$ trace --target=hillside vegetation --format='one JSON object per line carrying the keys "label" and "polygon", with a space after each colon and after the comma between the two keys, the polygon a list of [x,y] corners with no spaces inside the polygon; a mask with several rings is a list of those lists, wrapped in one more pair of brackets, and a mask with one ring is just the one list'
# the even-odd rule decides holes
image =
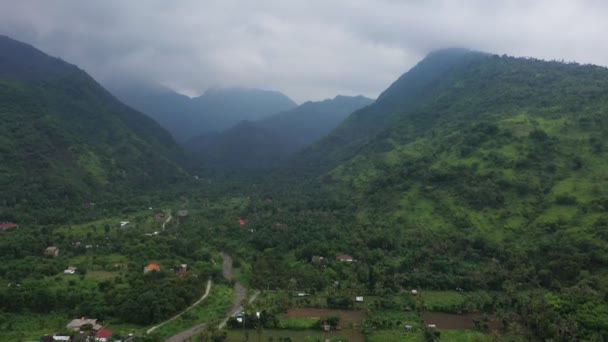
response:
{"label": "hillside vegetation", "polygon": [[[519,299],[516,310],[542,337],[608,330],[606,295],[608,291],[608,198],[603,190],[608,184],[605,138],[608,134],[608,69],[596,66],[496,56],[461,50],[447,50],[433,53],[389,88],[375,104],[356,113],[325,139],[301,155],[296,165],[326,152],[315,166],[325,190],[338,203],[349,203],[358,226],[364,227],[367,254],[380,256],[369,260],[385,276],[384,283],[417,284],[427,287],[499,290],[523,293],[538,287],[554,292],[551,298]],[[369,134],[360,135],[358,130],[375,118],[380,118]],[[545,306],[540,319],[525,308],[532,304]],[[436,73],[422,73],[426,69]]]}
{"label": "hillside vegetation", "polygon": [[[51,216],[62,212],[61,206],[80,205],[85,201],[98,199],[110,193],[115,196],[121,193],[151,189],[161,183],[167,184],[181,178],[184,173],[177,164],[181,153],[170,135],[152,120],[119,102],[83,71],[74,66],[44,54],[32,47],[5,37],[0,37],[0,115],[2,122],[0,129],[0,186],[2,193],[0,200],[0,216],[4,219],[25,219],[44,220],[40,214],[45,211]],[[36,217],[24,216],[26,212],[36,212]],[[59,213],[52,214],[53,209]]]}

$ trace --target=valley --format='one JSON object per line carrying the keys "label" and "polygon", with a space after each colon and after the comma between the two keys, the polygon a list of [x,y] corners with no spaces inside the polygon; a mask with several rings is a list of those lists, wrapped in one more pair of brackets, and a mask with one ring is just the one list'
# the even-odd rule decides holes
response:
{"label": "valley", "polygon": [[[495,55],[464,49],[434,50],[389,86],[376,100],[343,96],[299,106],[280,94],[269,95],[282,104],[252,123],[232,122],[233,126],[218,136],[202,138],[217,164],[192,157],[159,123],[121,103],[81,69],[2,35],[0,42],[0,70],[1,157],[0,248],[0,341],[112,340],[131,341],[434,341],[600,341],[608,338],[608,199],[603,190],[608,184],[605,138],[608,134],[608,69],[598,66]],[[319,120],[332,113],[337,115],[320,126]]]}

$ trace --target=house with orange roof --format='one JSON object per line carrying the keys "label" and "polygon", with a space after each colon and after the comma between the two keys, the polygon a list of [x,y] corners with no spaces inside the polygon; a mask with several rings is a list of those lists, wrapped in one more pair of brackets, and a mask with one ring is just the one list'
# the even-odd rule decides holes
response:
{"label": "house with orange roof", "polygon": [[153,271],[160,271],[160,266],[158,264],[154,263],[150,263],[150,264],[144,267],[144,274]]}

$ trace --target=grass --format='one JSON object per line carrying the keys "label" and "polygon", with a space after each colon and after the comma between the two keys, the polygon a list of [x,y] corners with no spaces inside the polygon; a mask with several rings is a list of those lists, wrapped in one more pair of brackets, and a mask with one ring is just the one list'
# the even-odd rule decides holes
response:
{"label": "grass", "polygon": [[421,295],[424,302],[426,308],[430,311],[453,312],[459,310],[464,303],[465,297],[461,293],[453,291],[423,291]]}
{"label": "grass", "polygon": [[88,271],[85,276],[85,279],[89,280],[100,281],[112,279],[118,275],[118,273],[116,272],[104,271]]}
{"label": "grass", "polygon": [[233,298],[233,289],[225,285],[213,285],[211,291],[207,300],[181,316],[177,319],[162,326],[153,332],[152,335],[164,339],[202,323],[217,324],[225,316],[232,304]]}
{"label": "grass", "polygon": [[58,332],[63,331],[69,320],[70,319],[62,315],[54,314],[39,315],[35,314],[0,314],[0,342],[33,341],[39,340],[41,336]]}
{"label": "grass", "polygon": [[299,330],[312,329],[315,325],[318,322],[319,318],[295,318],[281,317],[279,321],[280,326],[284,329]]}

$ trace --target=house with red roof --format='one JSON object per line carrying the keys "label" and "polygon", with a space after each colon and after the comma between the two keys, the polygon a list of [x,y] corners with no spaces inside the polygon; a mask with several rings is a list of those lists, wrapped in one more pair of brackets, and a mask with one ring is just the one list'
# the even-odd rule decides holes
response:
{"label": "house with red roof", "polygon": [[4,231],[8,229],[15,228],[18,226],[16,223],[12,222],[3,222],[1,223],[0,224],[0,231]]}
{"label": "house with red roof", "polygon": [[353,262],[354,260],[354,258],[350,255],[345,254],[341,254],[337,256],[337,259],[342,262]]}
{"label": "house with red roof", "polygon": [[113,334],[111,330],[104,328],[100,330],[95,334],[95,341],[104,342],[108,341],[112,336]]}
{"label": "house with red roof", "polygon": [[238,218],[238,222],[240,226],[244,226],[246,225],[246,221],[244,219],[240,218]]}

